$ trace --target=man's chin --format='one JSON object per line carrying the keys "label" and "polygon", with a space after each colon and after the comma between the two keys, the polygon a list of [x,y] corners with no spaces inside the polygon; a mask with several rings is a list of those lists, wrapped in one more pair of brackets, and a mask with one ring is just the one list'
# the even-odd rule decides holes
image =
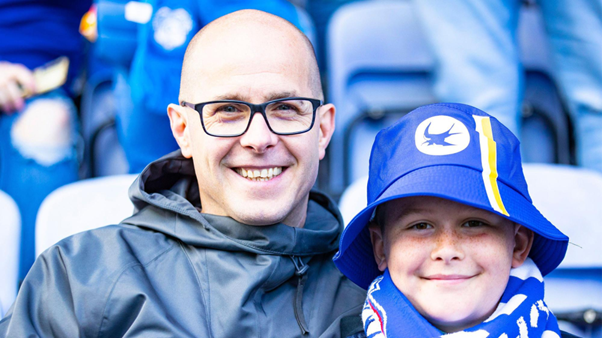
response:
{"label": "man's chin", "polygon": [[280,223],[287,217],[287,213],[274,206],[274,203],[264,203],[267,205],[254,205],[255,203],[248,205],[246,205],[244,210],[234,211],[231,216],[232,218],[241,223],[254,226],[267,226]]}
{"label": "man's chin", "polygon": [[268,217],[252,215],[246,215],[241,217],[237,217],[233,216],[232,218],[238,222],[244,224],[254,226],[268,226],[277,224],[283,221],[284,217],[278,217],[274,216],[272,217]]}
{"label": "man's chin", "polygon": [[272,195],[270,198],[260,199],[262,198],[239,198],[231,199],[229,204],[230,208],[226,209],[229,216],[241,223],[256,226],[266,226],[281,223],[294,227],[301,227],[304,225],[307,209],[307,198],[299,200],[286,194],[280,194],[277,196]]}

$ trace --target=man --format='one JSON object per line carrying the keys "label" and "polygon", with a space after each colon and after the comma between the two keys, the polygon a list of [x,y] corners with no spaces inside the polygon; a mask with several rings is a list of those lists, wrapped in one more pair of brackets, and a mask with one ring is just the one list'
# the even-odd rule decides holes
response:
{"label": "man", "polygon": [[[364,293],[340,274],[332,262],[341,228],[341,219],[334,205],[326,196],[310,191],[334,128],[334,106],[321,104],[322,94],[316,62],[309,42],[296,28],[284,20],[266,13],[247,10],[225,16],[206,26],[190,43],[184,59],[179,105],[171,104],[168,109],[172,130],[181,150],[149,165],[130,189],[137,212],[121,224],[78,234],[61,242],[41,255],[27,277],[12,309],[0,325],[0,336],[117,337],[123,336],[232,337],[344,337],[358,332],[346,330],[359,319]],[[237,100],[251,103],[217,101]]]}

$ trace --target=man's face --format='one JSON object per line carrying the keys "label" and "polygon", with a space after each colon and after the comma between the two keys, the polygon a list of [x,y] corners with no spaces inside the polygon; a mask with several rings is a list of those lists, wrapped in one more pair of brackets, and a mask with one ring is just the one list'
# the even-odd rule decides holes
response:
{"label": "man's face", "polygon": [[[446,332],[455,332],[479,324],[493,313],[506,287],[512,265],[517,263],[513,261],[513,250],[515,246],[515,232],[518,227],[512,222],[496,214],[445,199],[434,197],[418,196],[393,200],[384,206],[384,241],[374,240],[381,235],[380,227],[372,225],[371,230],[378,264],[381,270],[388,268],[394,284],[410,301],[421,315],[435,326]],[[384,255],[379,262],[379,251]]]}
{"label": "man's face", "polygon": [[[188,117],[188,128],[191,152],[199,185],[203,213],[229,216],[242,223],[253,225],[266,225],[281,222],[290,226],[304,226],[309,191],[313,185],[317,176],[319,160],[323,158],[325,150],[333,130],[334,108],[329,104],[318,109],[314,126],[310,131],[299,135],[280,136],[271,132],[261,114],[254,114],[247,132],[240,137],[211,137],[203,131],[198,113],[191,108],[173,107],[185,111]],[[292,42],[280,37],[278,32],[257,32],[252,29],[205,42],[197,68],[190,70],[199,77],[186,92],[193,104],[215,100],[240,100],[256,104],[279,98],[294,96],[316,98],[310,86],[307,55]],[[267,180],[244,177],[242,172],[264,173],[268,175]]]}

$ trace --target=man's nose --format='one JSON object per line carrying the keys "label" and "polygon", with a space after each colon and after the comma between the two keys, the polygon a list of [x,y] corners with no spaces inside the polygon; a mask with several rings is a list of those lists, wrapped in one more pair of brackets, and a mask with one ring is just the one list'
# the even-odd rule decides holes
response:
{"label": "man's nose", "polygon": [[243,147],[249,148],[258,153],[264,153],[267,149],[276,145],[279,139],[277,135],[271,132],[262,114],[258,113],[254,113],[251,119],[251,122],[247,131],[241,137],[240,142]]}
{"label": "man's nose", "polygon": [[452,230],[440,230],[435,237],[434,247],[431,253],[431,260],[439,260],[448,263],[456,260],[460,261],[460,260],[464,259],[465,254],[462,248],[461,237],[456,231]]}

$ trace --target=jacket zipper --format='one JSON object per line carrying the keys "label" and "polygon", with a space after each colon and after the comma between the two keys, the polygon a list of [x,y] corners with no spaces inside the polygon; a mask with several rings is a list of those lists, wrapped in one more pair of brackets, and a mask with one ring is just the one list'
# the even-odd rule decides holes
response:
{"label": "jacket zipper", "polygon": [[296,319],[302,335],[310,334],[309,333],[303,311],[303,302],[302,304],[304,286],[307,279],[307,271],[309,268],[309,266],[303,262],[302,258],[295,256],[290,256],[294,264],[296,269],[295,274],[297,277],[298,282],[296,291],[295,296],[293,300],[293,306]]}

